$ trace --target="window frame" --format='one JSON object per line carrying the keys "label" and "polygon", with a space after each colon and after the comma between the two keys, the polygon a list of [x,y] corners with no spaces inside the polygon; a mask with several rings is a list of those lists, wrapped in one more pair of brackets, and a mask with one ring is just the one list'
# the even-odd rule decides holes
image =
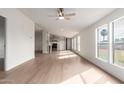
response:
{"label": "window frame", "polygon": [[[109,59],[110,61],[109,56],[109,41],[110,43],[109,39],[110,37],[109,24],[105,24],[97,27],[95,33],[96,31],[96,41],[95,39],[96,43],[96,55],[95,55],[97,59],[107,63],[109,63]],[[98,29],[106,25],[107,25],[108,33],[108,38],[107,36],[108,40],[107,51],[108,55],[107,60],[103,59],[99,57],[99,49],[98,45],[99,37],[99,33]]]}
{"label": "window frame", "polygon": [[74,37],[74,49],[76,52],[76,37]]}
{"label": "window frame", "polygon": [[114,47],[114,22],[120,20],[120,19],[124,19],[124,16],[120,17],[119,18],[112,21],[108,23],[104,24],[105,25],[109,26],[108,27],[108,33],[109,31],[108,38],[108,42],[109,40],[108,44],[109,42],[108,47],[108,63],[107,61],[103,59],[98,56],[98,36],[99,32],[98,34],[98,28],[102,26],[104,25],[98,26],[95,30],[95,50],[96,54],[95,52],[95,58],[103,62],[107,62],[107,63],[120,68],[123,69],[124,69],[124,67],[120,65],[116,64],[115,65],[114,56],[114,50],[115,52]]}
{"label": "window frame", "polygon": [[77,42],[77,36],[75,37],[76,39],[76,52],[77,50],[78,45]]}
{"label": "window frame", "polygon": [[112,21],[111,20],[112,28],[112,65],[116,66],[120,68],[123,68],[124,70],[124,67],[120,65],[114,63],[117,61],[114,61],[114,54],[115,56],[114,52],[115,54],[114,43],[114,22],[120,20],[120,19],[124,19],[124,16],[120,17]]}
{"label": "window frame", "polygon": [[81,44],[80,40],[80,36],[78,34],[77,39],[77,51],[81,52],[79,51],[81,50],[80,47],[80,42]]}
{"label": "window frame", "polygon": [[74,48],[74,39],[72,37],[72,51]]}

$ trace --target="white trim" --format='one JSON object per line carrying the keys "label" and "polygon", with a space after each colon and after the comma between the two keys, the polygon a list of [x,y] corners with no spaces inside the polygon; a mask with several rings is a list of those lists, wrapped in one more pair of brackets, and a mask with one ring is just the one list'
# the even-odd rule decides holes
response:
{"label": "white trim", "polygon": [[114,22],[119,20],[123,18],[124,18],[124,16],[122,16],[110,22]]}
{"label": "white trim", "polygon": [[122,69],[124,69],[124,67],[116,64],[110,64],[112,65]]}
{"label": "white trim", "polygon": [[113,33],[112,29],[113,31],[113,22],[112,22],[110,23],[109,24],[109,63],[112,64],[113,64],[113,37],[112,39],[113,35],[112,33]]}
{"label": "white trim", "polygon": [[103,62],[109,63],[108,62],[108,61],[98,57],[97,59]]}
{"label": "white trim", "polygon": [[[111,22],[112,24],[112,33],[113,31],[112,36],[113,34],[112,41],[113,39],[112,46],[114,43],[114,38],[115,40],[114,35],[114,22],[121,20],[120,21],[122,20],[120,19],[124,19],[124,16],[121,17]],[[112,65],[117,66],[124,69],[124,67],[120,65],[116,64],[116,60],[115,62],[114,57],[115,50],[113,46],[112,47],[113,51],[112,52]]]}
{"label": "white trim", "polygon": [[96,28],[95,31],[95,58],[97,58],[98,53],[97,40],[98,36],[97,29],[99,28]]}

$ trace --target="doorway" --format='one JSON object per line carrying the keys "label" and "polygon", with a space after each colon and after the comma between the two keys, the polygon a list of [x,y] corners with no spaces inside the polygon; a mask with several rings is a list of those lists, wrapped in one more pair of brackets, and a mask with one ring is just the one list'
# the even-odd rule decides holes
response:
{"label": "doorway", "polygon": [[0,71],[4,71],[5,69],[5,45],[6,47],[5,42],[5,26],[6,28],[5,23],[6,25],[5,21],[5,17],[0,16]]}
{"label": "doorway", "polygon": [[40,31],[35,31],[35,57],[37,57],[41,55],[42,53],[42,32]]}

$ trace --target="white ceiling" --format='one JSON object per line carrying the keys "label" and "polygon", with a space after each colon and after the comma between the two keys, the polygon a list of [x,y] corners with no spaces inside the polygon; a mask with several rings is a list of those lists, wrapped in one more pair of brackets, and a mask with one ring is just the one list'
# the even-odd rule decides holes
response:
{"label": "white ceiling", "polygon": [[39,24],[36,27],[37,31],[38,30],[42,29],[47,31],[53,34],[59,35],[67,37],[72,37],[84,28],[94,23],[102,18],[116,9],[113,8],[64,8],[64,12],[66,13],[70,13],[75,12],[76,14],[76,16],[71,17],[71,20],[56,20],[56,18],[54,17],[50,17],[48,16],[53,15],[57,16],[57,12],[56,10],[58,9],[54,8],[20,8],[22,9],[18,9],[20,10],[26,15],[32,19],[36,24]]}

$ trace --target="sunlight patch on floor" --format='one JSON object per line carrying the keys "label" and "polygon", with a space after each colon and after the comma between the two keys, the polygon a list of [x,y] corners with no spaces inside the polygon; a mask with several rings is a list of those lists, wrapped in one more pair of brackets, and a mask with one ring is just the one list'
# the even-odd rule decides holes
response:
{"label": "sunlight patch on floor", "polygon": [[101,78],[102,78],[101,72],[100,74],[97,70],[96,70],[93,68],[90,69],[86,71],[81,74],[84,79],[86,82],[87,83],[94,83]]}
{"label": "sunlight patch on floor", "polygon": [[74,55],[71,55],[59,56],[58,59],[63,59],[76,57],[78,55],[72,54]]}
{"label": "sunlight patch on floor", "polygon": [[57,55],[61,55],[59,56],[64,55],[69,55],[74,53],[71,52],[64,52],[66,53],[61,52]]}
{"label": "sunlight patch on floor", "polygon": [[64,55],[71,54],[75,54],[73,52],[69,51],[61,51],[57,54],[60,55]]}
{"label": "sunlight patch on floor", "polygon": [[67,53],[72,51],[59,51],[59,53]]}
{"label": "sunlight patch on floor", "polygon": [[62,55],[67,55],[74,54],[70,51],[65,51],[67,52],[63,51],[61,51],[57,54],[61,56]]}
{"label": "sunlight patch on floor", "polygon": [[109,81],[108,81],[103,84],[113,84]]}
{"label": "sunlight patch on floor", "polygon": [[74,77],[67,79],[69,80],[66,80],[59,84],[84,84],[80,76],[81,75],[75,75],[77,76],[72,76]]}

